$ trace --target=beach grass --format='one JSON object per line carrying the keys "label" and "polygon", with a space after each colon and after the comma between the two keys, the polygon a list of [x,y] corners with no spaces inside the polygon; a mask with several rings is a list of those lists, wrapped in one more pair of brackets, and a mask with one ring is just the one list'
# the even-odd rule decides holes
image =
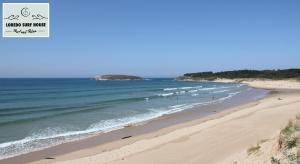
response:
{"label": "beach grass", "polygon": [[280,160],[275,157],[272,156],[271,159],[271,163],[274,164],[280,164]]}
{"label": "beach grass", "polygon": [[248,155],[250,155],[256,153],[260,150],[261,146],[258,144],[255,146],[253,146],[247,150]]}
{"label": "beach grass", "polygon": [[279,154],[281,154],[281,157],[271,157],[271,163],[286,163],[284,162],[293,163],[297,163],[297,159],[299,158],[300,153],[300,115],[297,115],[295,120],[289,121],[289,123],[281,130],[280,135],[278,141]]}
{"label": "beach grass", "polygon": [[[289,121],[286,126],[282,129],[281,129],[278,137],[276,141],[275,139],[273,143],[277,145],[272,146],[276,149],[269,151],[273,151],[271,156],[270,159],[270,163],[275,164],[283,164],[287,163],[292,164],[297,164],[297,159],[299,159],[300,157],[300,115],[297,115],[295,119]],[[272,139],[261,139],[256,145],[251,147],[247,150],[248,156],[253,156],[250,158],[258,158],[255,156],[261,156],[262,154],[266,154],[266,145],[270,145],[270,143],[272,143]],[[257,154],[260,150],[261,154]]]}

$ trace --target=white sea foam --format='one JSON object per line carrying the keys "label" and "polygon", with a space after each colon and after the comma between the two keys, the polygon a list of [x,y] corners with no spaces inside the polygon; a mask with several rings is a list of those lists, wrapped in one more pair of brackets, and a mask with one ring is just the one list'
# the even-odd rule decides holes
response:
{"label": "white sea foam", "polygon": [[185,90],[194,89],[198,89],[204,87],[202,86],[197,86],[193,87],[182,87],[179,89]]}
{"label": "white sea foam", "polygon": [[193,89],[195,87],[181,87],[180,89],[184,90]]}
{"label": "white sea foam", "polygon": [[212,90],[219,89],[216,87],[208,87],[210,88],[205,88],[199,89],[199,91],[203,91]]}
{"label": "white sea foam", "polygon": [[187,92],[191,93],[198,92],[197,88],[196,90],[191,90]]}
{"label": "white sea foam", "polygon": [[229,91],[230,90],[220,90],[216,91],[211,92],[213,93],[221,93]]}
{"label": "white sea foam", "polygon": [[185,106],[187,104],[179,104],[181,105],[177,105],[169,106],[172,108],[176,108]]}
{"label": "white sea foam", "polygon": [[182,95],[186,93],[186,91],[178,91],[180,92],[175,92],[176,95]]}
{"label": "white sea foam", "polygon": [[167,91],[177,90],[179,88],[166,88],[162,90]]}
{"label": "white sea foam", "polygon": [[109,120],[103,120],[97,123],[93,124],[85,130],[79,131],[64,131],[59,128],[48,128],[42,131],[33,134],[29,136],[19,140],[3,143],[0,144],[0,159],[8,158],[14,156],[19,155],[33,151],[41,150],[45,148],[63,143],[67,141],[73,140],[77,140],[90,135],[97,133],[104,132],[104,133],[123,128],[129,124],[133,124],[159,117],[167,112],[162,113],[157,111],[158,112],[151,112],[130,117],[121,118]]}
{"label": "white sea foam", "polygon": [[233,93],[229,93],[228,96],[221,98],[218,100],[223,101],[231,98],[237,94],[241,93],[239,92],[231,92]]}
{"label": "white sea foam", "polygon": [[174,95],[174,93],[161,93],[163,94],[158,94],[158,96],[162,96],[165,97]]}
{"label": "white sea foam", "polygon": [[198,89],[203,87],[201,86],[189,87],[185,86],[187,87],[173,88],[165,88],[162,90],[167,91],[181,90],[185,90]]}

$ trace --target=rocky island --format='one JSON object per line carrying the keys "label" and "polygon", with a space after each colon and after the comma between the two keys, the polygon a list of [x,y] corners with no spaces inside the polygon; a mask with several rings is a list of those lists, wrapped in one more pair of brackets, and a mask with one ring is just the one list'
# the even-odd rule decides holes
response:
{"label": "rocky island", "polygon": [[144,78],[138,76],[128,75],[122,75],[112,74],[110,75],[99,75],[95,76],[95,80],[143,80]]}

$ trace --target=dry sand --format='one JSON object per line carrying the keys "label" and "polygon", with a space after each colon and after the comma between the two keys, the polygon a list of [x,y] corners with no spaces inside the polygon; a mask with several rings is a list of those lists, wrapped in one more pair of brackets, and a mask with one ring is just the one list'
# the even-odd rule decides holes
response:
{"label": "dry sand", "polygon": [[[251,81],[247,81],[247,84],[255,87],[276,89],[277,92],[257,102],[238,107],[222,112],[210,117],[162,129],[152,133],[134,137],[124,140],[118,141],[81,150],[55,157],[55,159],[51,159],[33,162],[36,163],[55,163],[66,164],[121,163],[156,164],[193,163],[197,164],[202,163],[232,163],[235,161],[241,161],[246,157],[242,155],[250,147],[263,139],[269,139],[275,136],[287,123],[291,119],[300,113],[300,92],[296,89],[300,89],[299,83],[287,81],[262,81],[255,80]],[[256,160],[256,163],[271,163],[268,160],[262,161]]]}
{"label": "dry sand", "polygon": [[247,84],[253,87],[257,88],[274,89],[300,89],[300,82],[296,80],[277,80],[259,79],[219,79],[215,80],[215,82],[232,83],[237,83],[235,82]]}

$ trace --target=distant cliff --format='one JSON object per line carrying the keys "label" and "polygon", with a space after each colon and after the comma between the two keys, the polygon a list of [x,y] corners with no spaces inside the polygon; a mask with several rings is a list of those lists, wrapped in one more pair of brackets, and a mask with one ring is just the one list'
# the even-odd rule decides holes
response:
{"label": "distant cliff", "polygon": [[95,78],[95,80],[143,80],[144,78],[138,76],[126,75],[97,75]]}
{"label": "distant cliff", "polygon": [[213,81],[217,79],[247,79],[252,78],[267,79],[271,79],[276,80],[293,78],[299,80],[300,78],[300,69],[286,69],[282,70],[237,70],[233,71],[215,72],[207,72],[187,73],[185,74],[176,78],[178,80],[182,80],[201,81]]}

